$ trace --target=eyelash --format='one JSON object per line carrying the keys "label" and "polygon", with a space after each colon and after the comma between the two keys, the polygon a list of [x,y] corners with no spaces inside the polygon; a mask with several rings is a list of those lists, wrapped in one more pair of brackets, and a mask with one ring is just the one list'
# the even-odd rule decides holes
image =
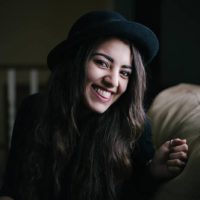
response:
{"label": "eyelash", "polygon": [[104,61],[99,59],[95,59],[94,62],[98,65],[104,68],[109,68],[109,64],[108,63]]}
{"label": "eyelash", "polygon": [[132,72],[125,71],[121,71],[122,76],[126,78],[130,77],[131,73]]}
{"label": "eyelash", "polygon": [[[109,63],[105,62],[104,60],[98,59],[94,59],[94,62],[98,65],[103,68],[109,68],[110,67]],[[131,74],[131,72],[127,71],[121,71],[120,74],[121,74],[123,78],[129,78]]]}

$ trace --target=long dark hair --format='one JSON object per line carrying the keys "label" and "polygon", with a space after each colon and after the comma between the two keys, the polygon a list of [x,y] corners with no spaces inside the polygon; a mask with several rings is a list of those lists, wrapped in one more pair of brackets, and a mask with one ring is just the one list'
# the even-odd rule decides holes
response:
{"label": "long dark hair", "polygon": [[[133,55],[133,71],[129,81],[127,90],[104,114],[90,113],[84,119],[81,114],[84,110],[84,105],[82,101],[83,90],[85,79],[85,63],[97,43],[89,41],[77,47],[70,49],[62,63],[56,66],[50,77],[48,94],[45,111],[40,124],[37,127],[35,131],[36,135],[36,141],[27,165],[33,166],[30,175],[30,186],[33,195],[35,189],[35,185],[42,182],[52,184],[48,188],[54,191],[55,199],[58,197],[62,190],[66,188],[71,199],[81,200],[114,199],[116,195],[115,190],[115,185],[133,172],[131,155],[134,149],[134,145],[142,131],[145,119],[145,114],[143,108],[143,100],[146,84],[146,77],[144,68],[140,54],[133,44],[130,45]],[[43,159],[37,159],[39,157]]]}

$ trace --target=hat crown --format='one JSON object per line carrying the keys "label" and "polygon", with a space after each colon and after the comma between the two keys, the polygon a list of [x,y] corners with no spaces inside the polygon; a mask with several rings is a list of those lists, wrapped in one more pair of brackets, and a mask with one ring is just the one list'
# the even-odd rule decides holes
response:
{"label": "hat crown", "polygon": [[[87,13],[79,18],[74,24],[71,28],[71,29],[68,35],[68,39],[70,39],[77,35],[81,33],[85,33],[97,27],[105,24],[108,23],[116,21],[127,21],[123,16],[116,12],[112,11],[94,11]],[[91,31],[90,34],[92,35]]]}

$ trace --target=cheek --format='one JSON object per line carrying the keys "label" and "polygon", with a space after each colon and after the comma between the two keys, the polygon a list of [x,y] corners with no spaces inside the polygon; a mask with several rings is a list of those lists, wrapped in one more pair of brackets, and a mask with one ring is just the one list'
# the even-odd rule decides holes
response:
{"label": "cheek", "polygon": [[128,87],[128,80],[123,80],[121,83],[120,92],[121,94],[125,93]]}
{"label": "cheek", "polygon": [[86,69],[86,77],[85,75],[86,82],[90,82],[95,81],[98,77],[98,71],[94,68],[90,66]]}
{"label": "cheek", "polygon": [[90,95],[92,84],[94,84],[96,81],[97,77],[97,73],[95,69],[91,63],[90,61],[89,63],[87,63],[85,71],[85,75],[84,90],[83,92],[85,103],[88,104],[88,100],[90,99]]}

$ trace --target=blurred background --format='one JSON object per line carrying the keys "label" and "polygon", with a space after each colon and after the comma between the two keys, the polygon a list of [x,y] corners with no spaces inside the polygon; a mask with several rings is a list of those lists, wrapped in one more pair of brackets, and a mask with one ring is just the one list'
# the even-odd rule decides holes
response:
{"label": "blurred background", "polygon": [[165,88],[181,83],[189,83],[200,84],[200,52],[199,48],[200,42],[200,0],[156,0],[152,1],[144,0],[44,0],[19,0],[15,1],[7,0],[0,0],[0,114],[0,180],[3,175],[8,154],[10,140],[12,133],[13,124],[18,106],[24,97],[28,95],[45,89],[49,74],[46,64],[46,57],[50,49],[62,40],[66,38],[68,30],[76,19],[87,11],[103,9],[114,10],[119,12],[128,18],[142,23],[150,27],[158,36],[160,43],[160,49],[159,53],[147,69],[148,75],[148,86],[146,102],[147,107],[158,92]]}

